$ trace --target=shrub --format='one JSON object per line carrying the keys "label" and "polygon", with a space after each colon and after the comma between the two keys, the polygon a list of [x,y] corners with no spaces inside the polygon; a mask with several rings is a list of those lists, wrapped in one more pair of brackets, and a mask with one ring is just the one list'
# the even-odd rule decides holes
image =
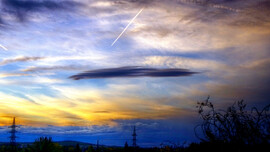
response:
{"label": "shrub", "polygon": [[[203,123],[195,128],[195,133],[198,138],[202,141],[206,142],[223,143],[251,145],[265,144],[269,144],[270,140],[270,115],[269,111],[270,107],[270,104],[264,107],[261,111],[254,107],[250,110],[246,110],[246,104],[244,104],[243,100],[236,102],[231,106],[230,106],[225,110],[216,110],[213,104],[209,100],[209,96],[205,101],[197,103],[198,112],[203,121]],[[199,136],[198,131],[201,131],[202,135],[203,136]]]}

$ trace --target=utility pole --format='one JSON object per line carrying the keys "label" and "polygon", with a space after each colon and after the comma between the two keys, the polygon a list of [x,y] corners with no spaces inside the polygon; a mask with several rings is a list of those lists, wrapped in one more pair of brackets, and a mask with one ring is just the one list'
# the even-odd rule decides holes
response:
{"label": "utility pole", "polygon": [[132,133],[133,139],[133,148],[135,149],[137,147],[136,140],[136,135],[137,137],[136,131],[136,127],[134,125],[133,135]]}
{"label": "utility pole", "polygon": [[16,132],[16,127],[19,127],[17,126],[16,125],[15,120],[15,116],[13,119],[13,123],[12,124],[9,128],[11,128],[10,134],[11,134],[9,138],[10,138],[10,144],[12,148],[12,150],[14,150],[15,152],[16,146],[16,137],[17,139],[16,134],[17,130]]}

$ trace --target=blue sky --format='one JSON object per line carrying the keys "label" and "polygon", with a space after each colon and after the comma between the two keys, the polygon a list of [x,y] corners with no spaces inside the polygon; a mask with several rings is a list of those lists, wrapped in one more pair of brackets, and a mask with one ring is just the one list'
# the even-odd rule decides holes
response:
{"label": "blue sky", "polygon": [[[37,137],[45,134],[51,136],[56,140],[77,140],[91,142],[99,139],[107,144],[124,145],[123,139],[131,139],[132,126],[137,125],[139,134],[138,139],[140,144],[144,146],[158,145],[163,142],[169,140],[174,142],[197,141],[192,130],[200,122],[196,109],[196,103],[205,99],[209,94],[214,104],[220,107],[231,105],[235,101],[243,99],[251,106],[256,106],[260,107],[269,103],[269,70],[270,4],[268,0],[158,0],[68,0],[52,0],[48,1],[38,0],[0,0],[0,107],[1,141],[8,141],[6,126],[10,125],[13,117],[17,117],[17,123],[23,126],[19,130],[19,141],[33,141]],[[110,46],[132,19],[143,7],[143,10],[115,44]],[[122,140],[108,141],[120,136]]]}

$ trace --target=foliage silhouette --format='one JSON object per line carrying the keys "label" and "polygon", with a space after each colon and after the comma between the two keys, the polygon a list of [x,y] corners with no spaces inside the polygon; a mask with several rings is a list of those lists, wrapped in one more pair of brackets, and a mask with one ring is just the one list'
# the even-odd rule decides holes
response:
{"label": "foliage silhouette", "polygon": [[77,142],[75,152],[81,152],[81,150],[79,144]]}
{"label": "foliage silhouette", "polygon": [[87,152],[94,152],[95,151],[92,145],[91,146],[90,145],[86,151]]}
{"label": "foliage silhouette", "polygon": [[129,152],[130,150],[130,149],[127,142],[125,142],[124,148],[124,152]]}
{"label": "foliage silhouette", "polygon": [[[216,110],[213,104],[209,101],[210,97],[208,97],[205,101],[197,103],[198,112],[203,121],[203,123],[195,128],[195,134],[200,140],[204,142],[232,144],[256,145],[261,144],[269,144],[270,140],[270,115],[269,111],[270,107],[270,104],[266,106],[260,111],[254,106],[250,111],[246,110],[246,104],[244,104],[243,100],[236,102],[231,106],[228,107],[227,110]],[[198,133],[198,128],[202,133],[204,137],[200,137]]]}
{"label": "foliage silhouette", "polygon": [[35,141],[31,147],[30,145],[30,151],[33,152],[60,152],[62,151],[62,147],[59,144],[55,143],[52,142],[52,138],[50,137],[41,137]]}

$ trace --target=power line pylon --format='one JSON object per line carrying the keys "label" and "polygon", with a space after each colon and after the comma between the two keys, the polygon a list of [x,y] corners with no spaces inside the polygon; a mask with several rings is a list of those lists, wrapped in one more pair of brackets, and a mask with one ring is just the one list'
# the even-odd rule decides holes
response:
{"label": "power line pylon", "polygon": [[97,152],[101,151],[99,149],[99,140],[97,140],[97,148],[96,146]]}
{"label": "power line pylon", "polygon": [[13,119],[13,123],[12,124],[9,128],[11,128],[10,134],[11,134],[9,138],[10,138],[10,145],[13,147],[17,146],[16,145],[16,137],[17,139],[16,134],[17,130],[16,132],[16,127],[19,127],[17,126],[16,125],[15,120],[15,116]]}
{"label": "power line pylon", "polygon": [[137,143],[136,135],[137,137],[136,131],[136,127],[134,125],[133,135],[132,133],[133,139],[133,148],[135,149],[137,146],[136,141]]}

